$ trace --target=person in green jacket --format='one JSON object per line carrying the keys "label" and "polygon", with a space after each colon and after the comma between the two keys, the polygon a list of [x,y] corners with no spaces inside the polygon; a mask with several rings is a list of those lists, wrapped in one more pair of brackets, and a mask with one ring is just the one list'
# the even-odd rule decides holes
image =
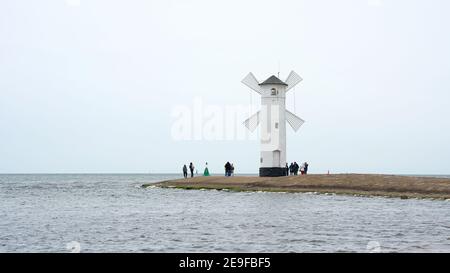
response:
{"label": "person in green jacket", "polygon": [[204,176],[210,176],[210,174],[208,168],[208,164],[206,161],[206,166],[204,172]]}

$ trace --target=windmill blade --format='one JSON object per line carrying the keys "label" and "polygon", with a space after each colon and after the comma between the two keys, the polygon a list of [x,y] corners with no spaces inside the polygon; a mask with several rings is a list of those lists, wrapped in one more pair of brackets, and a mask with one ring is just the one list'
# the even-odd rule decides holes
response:
{"label": "windmill blade", "polygon": [[293,88],[294,87],[303,80],[296,72],[292,71],[291,71],[285,82],[288,85],[286,89],[286,92]]}
{"label": "windmill blade", "polygon": [[244,120],[244,125],[252,132],[254,132],[258,125],[259,125],[260,121],[260,111],[259,111],[253,115],[245,121]]}
{"label": "windmill blade", "polygon": [[253,74],[253,73],[250,72],[241,82],[253,90],[260,94],[261,94],[261,91],[258,80],[256,78]]}
{"label": "windmill blade", "polygon": [[286,110],[286,119],[287,121],[294,130],[296,133],[305,121],[300,118],[292,113]]}

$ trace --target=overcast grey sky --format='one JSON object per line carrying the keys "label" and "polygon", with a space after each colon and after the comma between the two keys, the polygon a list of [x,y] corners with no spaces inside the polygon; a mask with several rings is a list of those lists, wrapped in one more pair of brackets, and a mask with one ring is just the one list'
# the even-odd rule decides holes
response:
{"label": "overcast grey sky", "polygon": [[288,128],[288,161],[310,162],[311,172],[349,172],[437,174],[450,174],[450,2],[445,0],[375,0],[243,1],[169,0],[154,1],[122,0],[5,0],[0,2],[0,173],[73,172],[180,172],[182,164],[192,161],[201,168],[207,160],[212,172],[221,172],[225,160],[234,161],[237,172],[257,173],[259,163],[259,143],[255,140],[174,140],[171,134],[174,119],[172,111],[177,106],[193,107],[195,97],[206,105],[222,107],[253,104],[256,110],[258,96],[239,82],[251,70],[260,81],[280,71],[282,80],[293,69],[305,79],[295,89],[295,108],[293,92],[288,97],[288,108],[307,121],[297,134]]}

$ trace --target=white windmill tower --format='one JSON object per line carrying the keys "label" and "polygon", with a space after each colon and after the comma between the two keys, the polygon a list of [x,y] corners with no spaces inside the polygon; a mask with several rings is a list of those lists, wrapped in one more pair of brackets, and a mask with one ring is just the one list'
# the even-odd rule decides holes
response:
{"label": "white windmill tower", "polygon": [[261,125],[261,147],[260,168],[259,172],[260,176],[286,176],[286,120],[296,132],[305,121],[286,110],[286,93],[303,80],[296,72],[292,71],[284,82],[275,76],[269,77],[266,81],[259,83],[255,76],[251,72],[241,81],[246,85],[261,95],[261,110],[246,120],[244,124],[252,133],[260,123]]}

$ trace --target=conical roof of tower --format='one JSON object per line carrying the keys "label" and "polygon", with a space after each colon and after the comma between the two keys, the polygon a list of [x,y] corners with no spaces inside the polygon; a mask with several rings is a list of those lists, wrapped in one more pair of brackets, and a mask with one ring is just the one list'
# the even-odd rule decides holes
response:
{"label": "conical roof of tower", "polygon": [[282,81],[278,78],[275,76],[273,75],[266,80],[259,85],[277,84],[282,85],[286,85],[287,87],[288,83],[287,85],[286,83]]}

